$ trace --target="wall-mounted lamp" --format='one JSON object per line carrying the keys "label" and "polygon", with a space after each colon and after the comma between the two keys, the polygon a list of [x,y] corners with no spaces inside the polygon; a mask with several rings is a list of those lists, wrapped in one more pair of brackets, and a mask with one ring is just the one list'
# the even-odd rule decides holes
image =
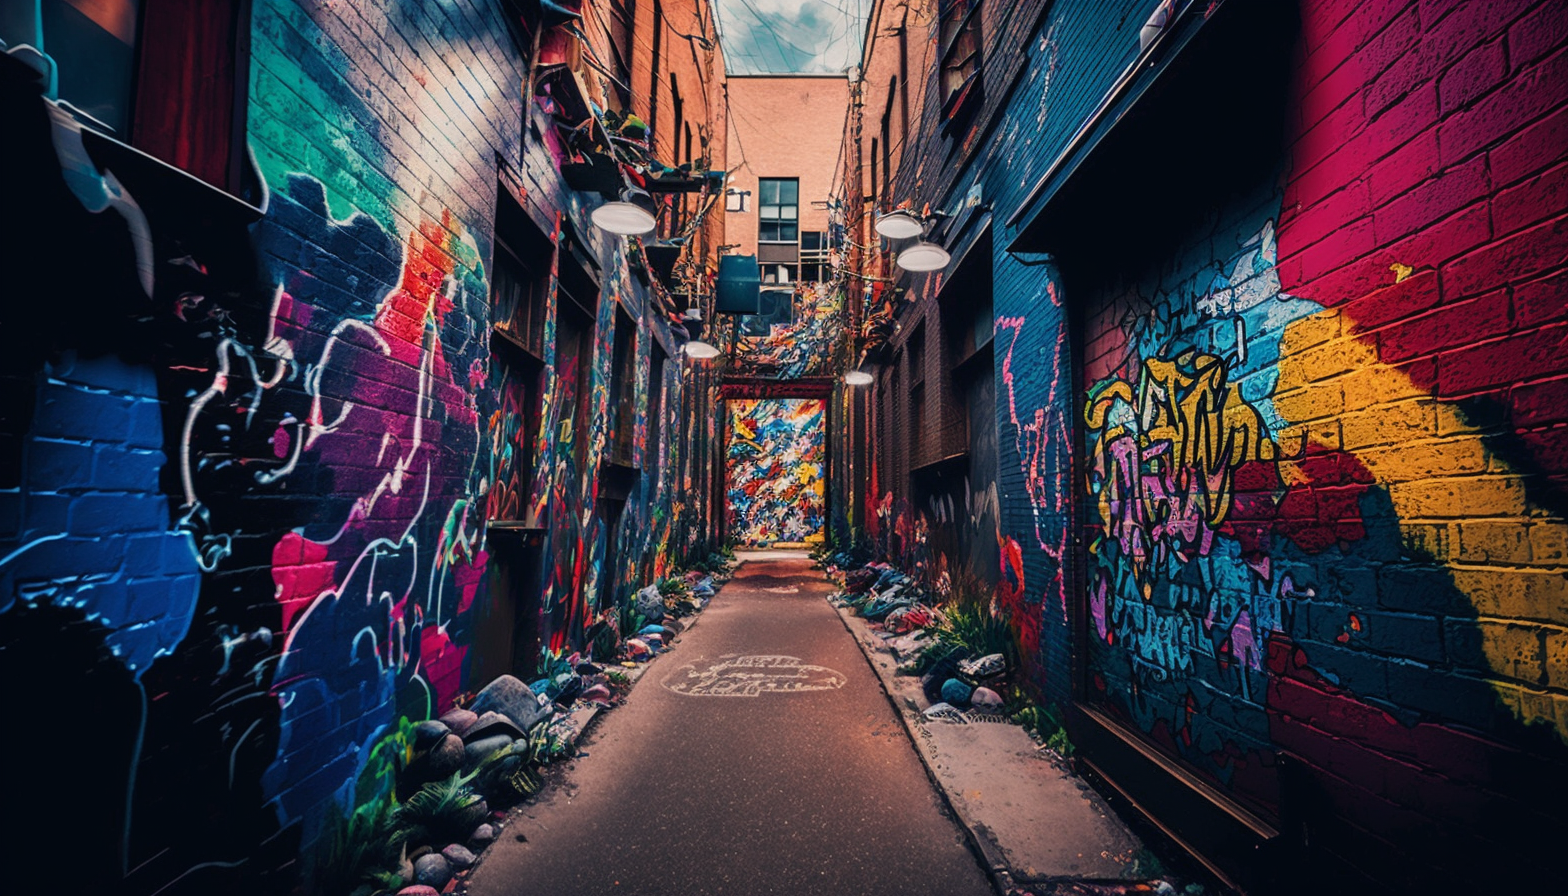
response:
{"label": "wall-mounted lamp", "polygon": [[642,189],[628,185],[622,189],[618,200],[604,203],[591,212],[590,217],[595,225],[611,233],[624,236],[635,236],[651,232],[656,228],[655,206],[652,196]]}
{"label": "wall-mounted lamp", "polygon": [[874,382],[874,375],[860,370],[852,370],[845,373],[843,377],[843,382],[848,385],[853,386],[860,386],[869,385]]}
{"label": "wall-mounted lamp", "polygon": [[924,228],[923,223],[910,212],[902,210],[897,210],[881,216],[877,219],[874,226],[877,233],[884,237],[892,239],[904,239],[920,236]]}
{"label": "wall-mounted lamp", "polygon": [[701,339],[703,328],[703,320],[700,308],[693,304],[685,309],[682,315],[682,321],[690,336],[683,349],[688,356],[697,359],[708,359],[720,355],[719,349]]}
{"label": "wall-mounted lamp", "polygon": [[720,350],[716,347],[699,339],[692,339],[685,344],[684,351],[690,357],[696,359],[710,359],[716,357],[720,354]]}
{"label": "wall-mounted lamp", "polygon": [[950,263],[951,257],[947,251],[937,244],[926,241],[921,241],[899,253],[895,260],[897,266],[907,271],[920,273],[942,270]]}

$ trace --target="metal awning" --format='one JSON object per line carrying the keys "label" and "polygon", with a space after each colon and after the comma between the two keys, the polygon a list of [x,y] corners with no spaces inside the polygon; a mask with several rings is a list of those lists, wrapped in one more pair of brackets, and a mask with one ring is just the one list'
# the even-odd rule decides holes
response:
{"label": "metal awning", "polygon": [[[1289,5],[1270,0],[1188,0],[1174,21],[1133,61],[1032,188],[1027,199],[1006,221],[1007,228],[1019,227],[1009,252],[1060,254],[1064,248],[1114,232],[1117,222],[1156,206],[1168,193],[1164,188],[1173,177],[1187,182],[1223,171],[1240,144],[1255,149],[1258,135],[1232,136],[1267,117],[1254,114],[1261,90],[1271,89],[1277,80],[1263,75],[1278,68],[1289,52],[1285,36],[1294,14]],[[1281,95],[1271,98],[1276,106],[1287,99]],[[1278,146],[1278,130],[1268,136]]]}

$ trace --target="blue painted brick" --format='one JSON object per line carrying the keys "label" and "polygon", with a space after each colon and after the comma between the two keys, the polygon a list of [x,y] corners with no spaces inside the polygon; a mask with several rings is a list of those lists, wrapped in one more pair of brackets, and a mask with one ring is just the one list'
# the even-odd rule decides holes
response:
{"label": "blue painted brick", "polygon": [[160,531],[166,530],[170,524],[167,511],[167,500],[160,496],[144,495],[103,495],[91,494],[77,497],[72,503],[70,514],[70,532],[79,535],[103,535],[117,533]]}
{"label": "blue painted brick", "polygon": [[95,488],[108,491],[134,491],[155,492],[159,491],[159,472],[165,461],[165,454],[161,451],[134,449],[119,445],[100,445],[95,452],[93,479]]}
{"label": "blue painted brick", "polygon": [[41,388],[32,429],[37,436],[84,440],[120,441],[127,438],[131,429],[132,402],[122,397],[57,383],[50,383]]}
{"label": "blue painted brick", "polygon": [[154,398],[139,398],[132,403],[129,413],[130,431],[128,439],[132,445],[143,448],[161,448],[164,442],[161,404]]}
{"label": "blue painted brick", "polygon": [[33,538],[60,533],[68,530],[70,509],[72,498],[67,495],[47,493],[33,493],[23,496],[23,506],[22,529],[24,537]]}
{"label": "blue painted brick", "polygon": [[20,534],[23,509],[23,497],[19,491],[2,491],[0,495],[0,538],[10,539]]}
{"label": "blue painted brick", "polygon": [[88,445],[80,442],[36,439],[28,443],[25,460],[27,490],[35,492],[54,492],[89,488],[92,484],[93,449]]}

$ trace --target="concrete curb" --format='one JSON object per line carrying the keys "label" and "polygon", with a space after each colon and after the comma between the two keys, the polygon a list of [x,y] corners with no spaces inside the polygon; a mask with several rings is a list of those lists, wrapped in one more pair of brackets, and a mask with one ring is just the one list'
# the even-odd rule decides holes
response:
{"label": "concrete curb", "polygon": [[998,847],[983,834],[980,826],[959,809],[936,770],[934,758],[928,752],[907,711],[898,703],[891,684],[871,653],[871,645],[863,639],[852,622],[858,620],[863,628],[865,624],[848,609],[830,601],[842,624],[857,646],[875,676],[886,699],[901,723],[935,791],[940,797],[943,804],[965,833],[969,847],[985,871],[997,896],[1007,896],[1014,888],[1013,875]]}

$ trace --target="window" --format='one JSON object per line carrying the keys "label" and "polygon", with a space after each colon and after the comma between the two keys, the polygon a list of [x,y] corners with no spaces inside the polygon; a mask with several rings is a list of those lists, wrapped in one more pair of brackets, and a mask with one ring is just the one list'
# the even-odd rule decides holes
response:
{"label": "window", "polygon": [[909,433],[911,458],[922,459],[928,452],[926,448],[931,435],[926,432],[925,382],[926,352],[926,328],[923,320],[917,327],[907,343],[906,357],[909,367],[910,428]]}
{"label": "window", "polygon": [[530,506],[529,491],[534,478],[534,450],[543,421],[541,400],[548,275],[554,249],[548,238],[529,218],[507,189],[499,189],[495,225],[496,236],[491,278],[493,327],[490,342],[495,364],[502,412],[507,416],[506,446],[498,446],[496,481],[491,489],[489,517],[493,520],[524,521]]}
{"label": "window", "polygon": [[798,239],[798,179],[764,179],[760,181],[759,224],[759,241],[794,242]]}
{"label": "window", "polygon": [[[242,185],[250,13],[248,0],[43,0],[28,2],[0,2],[0,42],[16,57],[52,74],[59,103],[91,130],[115,138],[232,194],[244,196]],[[35,48],[32,52],[16,53],[20,44]]]}
{"label": "window", "polygon": [[647,421],[644,452],[643,469],[651,471],[656,480],[662,476],[664,467],[661,454],[662,436],[665,424],[664,417],[664,393],[667,356],[661,346],[655,341],[651,348],[648,385],[647,390],[648,398]]}
{"label": "window", "polygon": [[944,118],[953,119],[969,108],[970,100],[978,95],[981,41],[979,8],[981,0],[941,0],[939,8],[940,61],[940,88],[943,101],[942,112]]}
{"label": "window", "polygon": [[800,254],[800,274],[803,282],[824,282],[831,279],[831,266],[829,262],[827,233],[818,231],[801,233]]}
{"label": "window", "polygon": [[635,365],[637,330],[636,324],[623,307],[617,304],[615,316],[615,328],[612,356],[609,411],[608,460],[624,466],[632,466],[635,423]]}
{"label": "window", "polygon": [[797,281],[798,264],[784,264],[767,263],[759,265],[762,284],[791,284]]}
{"label": "window", "polygon": [[632,100],[629,86],[631,82],[631,62],[634,52],[633,40],[636,10],[635,0],[610,0],[610,13],[606,25],[614,60],[615,92],[623,109],[630,109]]}

